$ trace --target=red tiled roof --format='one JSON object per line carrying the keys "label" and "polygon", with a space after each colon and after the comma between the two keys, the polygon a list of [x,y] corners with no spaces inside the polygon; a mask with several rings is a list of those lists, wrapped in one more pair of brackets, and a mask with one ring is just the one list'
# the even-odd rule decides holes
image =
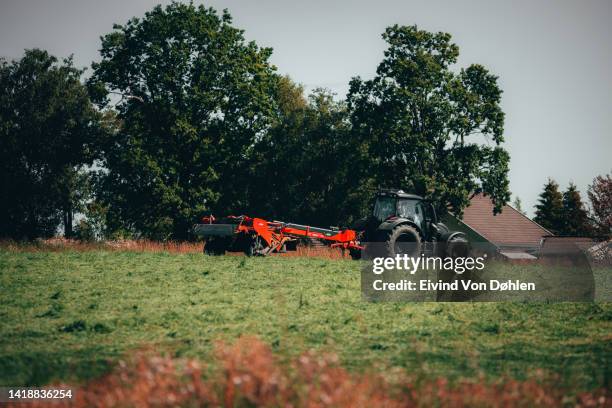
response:
{"label": "red tiled roof", "polygon": [[504,206],[501,213],[493,216],[493,204],[489,198],[479,194],[472,197],[470,206],[465,209],[462,221],[468,226],[494,244],[498,246],[510,245],[515,246],[537,246],[543,236],[552,235],[550,232],[528,218],[512,207],[507,205]]}

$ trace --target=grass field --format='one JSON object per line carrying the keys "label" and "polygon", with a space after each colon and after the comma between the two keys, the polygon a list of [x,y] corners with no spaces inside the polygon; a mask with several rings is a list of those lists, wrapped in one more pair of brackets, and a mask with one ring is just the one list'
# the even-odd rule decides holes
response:
{"label": "grass field", "polygon": [[361,300],[359,263],[347,260],[330,260],[311,258],[281,258],[211,257],[195,254],[146,253],[98,250],[84,251],[35,252],[0,250],[0,385],[22,385],[45,384],[55,380],[76,382],[101,375],[121,356],[146,346],[179,356],[196,357],[206,362],[216,340],[232,341],[242,335],[255,335],[271,346],[276,355],[286,361],[309,349],[320,349],[337,353],[343,365],[352,371],[379,370],[400,367],[420,378],[431,379],[445,377],[451,380],[469,378],[491,380],[507,377],[518,379],[545,378],[571,390],[585,390],[610,386],[610,360],[612,356],[612,305],[607,303],[522,304],[518,303],[368,303]]}

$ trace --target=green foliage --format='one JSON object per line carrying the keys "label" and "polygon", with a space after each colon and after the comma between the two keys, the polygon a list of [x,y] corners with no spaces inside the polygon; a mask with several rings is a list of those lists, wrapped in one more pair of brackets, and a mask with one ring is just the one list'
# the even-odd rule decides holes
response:
{"label": "green foliage", "polygon": [[559,186],[554,180],[549,179],[540,196],[536,209],[535,221],[556,235],[569,236],[590,236],[594,233],[588,213],[583,204],[579,192],[574,184],[570,183],[566,191],[562,193],[559,190]]}
{"label": "green foliage", "polygon": [[[559,385],[574,390],[608,386],[610,349],[609,344],[611,304],[575,303],[546,304],[502,303],[369,303],[362,300],[360,294],[360,262],[305,258],[282,258],[208,257],[200,254],[172,255],[165,253],[93,252],[8,252],[0,249],[0,302],[3,306],[0,330],[0,383],[16,385],[48,384],[55,379],[72,382],[98,375],[126,354],[145,346],[159,351],[209,361],[216,339],[232,342],[241,335],[256,335],[273,347],[280,360],[285,361],[310,349],[338,353],[343,366],[359,372],[375,366],[388,373],[398,366],[424,381],[439,378],[499,381],[506,376],[522,379],[536,375],[540,368],[545,375],[558,376]],[[526,265],[506,265],[505,277],[525,272]],[[601,270],[602,277],[610,276],[609,271]]]}
{"label": "green foliage", "polygon": [[97,241],[98,237],[95,230],[93,225],[89,221],[88,219],[84,218],[79,221],[75,229],[74,236],[78,240],[86,242],[90,242]]}
{"label": "green foliage", "polygon": [[563,194],[563,218],[564,222],[563,229],[563,234],[571,236],[588,236],[592,235],[592,229],[587,211],[582,202],[580,194],[575,184],[570,183],[568,188]]}
{"label": "green foliage", "polygon": [[598,176],[594,179],[592,185],[589,186],[588,195],[592,208],[592,213],[595,223],[596,233],[605,236],[610,236],[612,233],[612,176],[608,174]]}
{"label": "green foliage", "polygon": [[297,192],[297,185],[304,176],[297,171],[297,167],[304,158],[302,153],[306,122],[306,117],[309,107],[301,86],[292,82],[289,77],[280,77],[276,83],[273,96],[275,102],[274,121],[269,131],[263,134],[261,140],[256,144],[251,156],[252,164],[248,203],[252,206],[247,211],[266,217],[292,216]]}
{"label": "green foliage", "polygon": [[559,192],[559,186],[553,179],[549,179],[543,191],[540,195],[538,203],[536,206],[536,214],[533,220],[554,234],[562,234],[564,229],[564,217],[563,196],[561,192]]}
{"label": "green foliage", "polygon": [[249,183],[250,153],[254,144],[270,125],[269,117],[273,106],[271,95],[276,79],[274,68],[268,61],[272,49],[259,47],[254,43],[245,41],[242,31],[232,27],[229,13],[218,14],[215,10],[191,4],[173,3],[164,8],[157,6],[141,19],[135,18],[102,38],[101,62],[93,64],[94,73],[89,83],[91,92],[101,106],[110,106],[109,91],[123,95],[117,106],[121,129],[105,147],[105,171],[99,175],[100,201],[108,207],[108,228],[114,229],[124,228],[151,238],[185,238],[193,222],[206,212],[228,213],[246,207],[246,196]]}
{"label": "green foliage", "polygon": [[522,214],[526,216],[526,212],[523,210],[522,206],[522,202],[519,196],[516,196],[512,204],[513,207]]}
{"label": "green foliage", "polygon": [[[103,38],[100,63],[95,64],[90,84],[91,92],[102,105],[109,104],[108,91],[123,95],[117,106],[121,129],[105,148],[105,171],[98,176],[99,200],[107,209],[107,227],[159,239],[187,237],[189,227],[202,213],[248,213],[260,216],[327,225],[347,225],[365,213],[376,186],[395,186],[417,191],[460,214],[471,192],[484,191],[492,196],[498,209],[509,199],[507,174],[508,154],[499,146],[503,141],[503,113],[498,106],[501,95],[494,76],[476,64],[454,75],[449,66],[456,61],[458,50],[447,34],[432,34],[409,27],[390,27],[384,35],[390,46],[374,80],[353,79],[347,103],[335,101],[329,91],[318,89],[306,98],[302,88],[287,77],[278,77],[268,62],[271,51],[245,42],[241,31],[232,27],[230,15],[201,7],[173,3],[165,8],[157,7],[142,19],[134,19]],[[465,140],[476,135],[493,140],[493,147]]]}
{"label": "green foliage", "polygon": [[281,77],[275,91],[276,110],[274,124],[255,147],[252,158],[253,164],[249,212],[305,223],[316,223],[322,225],[346,225],[361,212],[359,206],[363,202],[359,189],[361,181],[351,176],[351,171],[357,164],[355,147],[351,142],[345,103],[334,100],[334,95],[324,89],[317,89],[306,99],[302,87],[294,83],[287,77]]}
{"label": "green foliage", "polygon": [[[201,6],[174,2],[165,7],[157,6],[140,19],[135,17],[102,37],[101,60],[93,65],[93,73],[88,82],[89,95],[102,110],[94,110],[79,79],[82,72],[73,68],[70,59],[61,64],[42,50],[28,51],[22,61],[9,64],[2,60],[1,108],[2,186],[10,199],[0,203],[0,236],[23,238],[53,235],[62,216],[67,236],[72,236],[73,212],[85,213],[86,218],[78,224],[75,237],[86,240],[118,236],[164,239],[189,239],[191,225],[205,214],[248,214],[320,225],[348,225],[367,213],[373,192],[379,187],[398,187],[419,193],[460,215],[471,193],[481,191],[491,195],[498,211],[508,199],[508,153],[502,148],[504,115],[499,106],[501,94],[496,77],[477,64],[455,72],[451,69],[460,52],[447,33],[429,33],[413,27],[390,26],[383,35],[389,46],[373,80],[352,79],[347,101],[337,101],[329,91],[319,88],[306,98],[302,87],[277,74],[269,61],[272,50],[246,41],[242,31],[233,27],[230,14]],[[94,177],[86,169],[99,157]]]}
{"label": "green foliage", "polygon": [[497,211],[510,199],[508,173],[509,154],[501,147],[503,140],[504,114],[500,108],[501,91],[497,83],[497,78],[480,65],[472,65],[456,73],[452,68],[459,55],[459,49],[448,33],[432,33],[418,29],[414,26],[396,26],[388,27],[383,35],[388,47],[373,79],[365,81],[358,77],[351,80],[348,101],[351,118],[355,148],[367,163],[354,176],[380,186],[402,187],[435,200],[443,212],[448,207],[459,216],[469,201],[469,194],[481,191],[490,195]]}
{"label": "green foliage", "polygon": [[97,143],[104,133],[99,120],[100,116],[90,103],[85,87],[80,83],[81,71],[73,67],[71,58],[60,62],[44,50],[27,50],[21,60],[10,62],[0,59],[0,189],[2,196],[0,203],[0,236],[21,239],[31,239],[54,234],[63,216],[66,234],[70,235],[72,224],[72,215],[83,201],[88,177],[82,166],[93,164],[97,151]]}
{"label": "green foliage", "polygon": [[123,236],[121,230],[117,230],[109,231],[106,224],[108,208],[101,204],[100,201],[94,199],[86,203],[83,208],[82,211],[84,218],[80,220],[75,231],[75,238],[76,238],[82,241],[99,241],[105,239],[131,238],[130,234]]}

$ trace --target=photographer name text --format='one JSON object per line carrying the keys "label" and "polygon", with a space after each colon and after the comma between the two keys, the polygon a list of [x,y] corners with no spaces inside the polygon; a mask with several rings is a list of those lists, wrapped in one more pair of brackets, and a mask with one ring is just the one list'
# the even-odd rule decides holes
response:
{"label": "photographer name text", "polygon": [[374,290],[379,291],[457,291],[461,290],[468,291],[536,291],[535,283],[531,282],[525,282],[518,280],[509,280],[505,281],[495,280],[491,280],[487,282],[477,282],[470,280],[456,280],[452,282],[435,281],[424,279],[419,281],[403,280],[395,282],[388,282],[381,280],[375,280],[372,285]]}

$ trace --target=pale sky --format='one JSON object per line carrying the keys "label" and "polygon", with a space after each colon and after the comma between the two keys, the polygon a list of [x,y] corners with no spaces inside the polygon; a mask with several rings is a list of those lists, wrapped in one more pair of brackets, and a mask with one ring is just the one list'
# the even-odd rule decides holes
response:
{"label": "pale sky", "polygon": [[[458,67],[480,62],[498,76],[503,92],[502,107],[506,114],[505,145],[511,155],[510,186],[514,196],[518,194],[530,216],[547,177],[555,178],[564,190],[570,181],[576,182],[586,201],[586,189],[596,175],[612,171],[612,8],[612,1],[552,1],[457,1],[404,1],[394,0],[362,1],[215,0],[204,3],[220,10],[227,7],[234,18],[234,25],[245,30],[245,38],[275,49],[271,60],[282,74],[288,74],[308,89],[324,86],[344,98],[351,76],[372,77],[386,46],[380,36],[386,27],[393,24],[416,25],[423,29],[449,32],[460,48],[461,55]],[[19,58],[25,48],[42,47],[60,58],[73,54],[77,66],[83,67],[98,59],[99,36],[111,31],[113,23],[125,23],[131,16],[141,16],[160,1],[136,0],[0,0],[0,57]]]}

